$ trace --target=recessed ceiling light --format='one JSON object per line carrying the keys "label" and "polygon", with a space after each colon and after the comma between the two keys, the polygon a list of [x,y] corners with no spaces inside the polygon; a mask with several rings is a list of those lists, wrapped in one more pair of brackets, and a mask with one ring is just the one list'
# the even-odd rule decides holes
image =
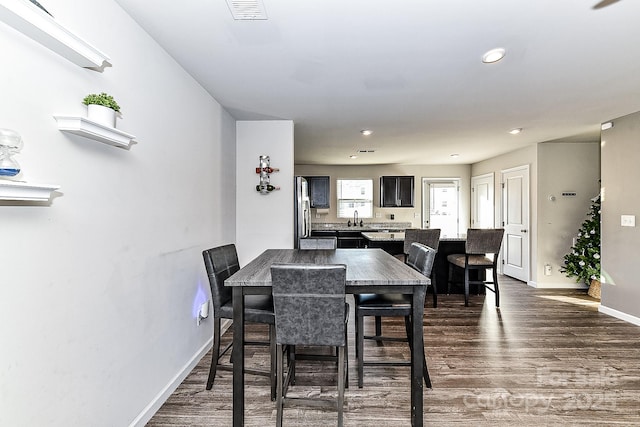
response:
{"label": "recessed ceiling light", "polygon": [[604,130],[602,131],[609,129],[613,127],[613,122],[606,122],[601,125],[601,130]]}
{"label": "recessed ceiling light", "polygon": [[359,156],[355,155],[350,155],[349,158],[351,159],[355,159]]}
{"label": "recessed ceiling light", "polygon": [[515,128],[509,131],[509,133],[513,135],[516,135],[522,132],[522,128]]}
{"label": "recessed ceiling light", "polygon": [[459,157],[459,154],[455,153],[453,154],[451,154],[450,157],[455,158]]}
{"label": "recessed ceiling light", "polygon": [[368,136],[373,134],[373,131],[369,129],[363,129],[362,131],[361,129],[361,134],[365,136]]}
{"label": "recessed ceiling light", "polygon": [[482,62],[485,63],[494,63],[499,61],[504,57],[506,52],[504,48],[496,48],[491,50],[490,50],[483,55],[482,58]]}

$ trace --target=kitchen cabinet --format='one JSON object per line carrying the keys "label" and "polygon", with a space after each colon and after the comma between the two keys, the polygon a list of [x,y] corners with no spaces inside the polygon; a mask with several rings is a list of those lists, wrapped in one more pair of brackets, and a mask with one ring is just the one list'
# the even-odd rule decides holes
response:
{"label": "kitchen cabinet", "polygon": [[313,230],[311,233],[311,237],[330,237],[337,236],[337,248],[365,248],[365,240],[360,231],[334,230]]}
{"label": "kitchen cabinet", "polygon": [[347,231],[339,230],[337,233],[337,242],[338,248],[363,248],[365,240],[360,231]]}
{"label": "kitchen cabinet", "polygon": [[380,203],[381,207],[414,207],[414,176],[382,176],[380,179]]}
{"label": "kitchen cabinet", "polygon": [[311,233],[311,237],[336,237],[337,235],[337,231],[333,230],[312,230]]}
{"label": "kitchen cabinet", "polygon": [[330,180],[329,176],[308,176],[304,177],[308,183],[310,202],[311,208],[317,208],[328,209],[330,206]]}

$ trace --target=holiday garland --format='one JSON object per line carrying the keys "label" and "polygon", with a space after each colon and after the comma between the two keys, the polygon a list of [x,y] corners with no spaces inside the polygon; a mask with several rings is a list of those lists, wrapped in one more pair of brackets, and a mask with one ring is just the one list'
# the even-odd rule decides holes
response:
{"label": "holiday garland", "polygon": [[593,199],[589,214],[591,217],[584,221],[578,233],[576,241],[570,253],[564,256],[564,266],[560,269],[569,277],[576,277],[576,282],[581,282],[588,284],[594,279],[600,281],[600,222],[601,206],[600,195]]}

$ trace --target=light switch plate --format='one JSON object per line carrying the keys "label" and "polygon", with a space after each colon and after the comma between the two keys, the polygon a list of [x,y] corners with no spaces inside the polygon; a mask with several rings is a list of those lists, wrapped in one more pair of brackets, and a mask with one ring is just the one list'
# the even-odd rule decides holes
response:
{"label": "light switch plate", "polygon": [[635,227],[635,215],[621,215],[621,226],[628,227]]}

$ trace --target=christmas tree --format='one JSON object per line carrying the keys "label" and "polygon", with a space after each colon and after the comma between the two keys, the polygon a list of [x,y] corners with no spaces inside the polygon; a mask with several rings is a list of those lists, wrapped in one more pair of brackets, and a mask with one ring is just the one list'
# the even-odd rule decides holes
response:
{"label": "christmas tree", "polygon": [[564,266],[560,269],[569,277],[576,277],[576,282],[581,282],[588,285],[594,279],[600,281],[600,218],[601,210],[600,195],[598,195],[592,202],[589,214],[591,217],[584,221],[578,233],[576,241],[570,253],[564,256]]}

